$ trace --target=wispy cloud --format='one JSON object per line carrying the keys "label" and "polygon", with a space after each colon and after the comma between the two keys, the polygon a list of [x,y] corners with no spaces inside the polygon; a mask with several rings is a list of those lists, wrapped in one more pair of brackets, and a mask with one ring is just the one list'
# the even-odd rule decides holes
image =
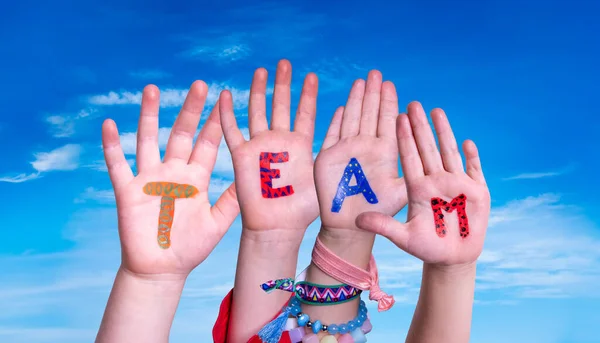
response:
{"label": "wispy cloud", "polygon": [[178,55],[185,58],[192,58],[217,64],[225,64],[233,62],[260,58],[264,56],[283,55],[291,58],[297,53],[305,52],[305,47],[316,40],[322,39],[323,33],[320,29],[327,24],[333,25],[341,24],[342,20],[311,11],[304,11],[299,7],[280,2],[266,2],[226,9],[220,12],[221,24],[186,35],[183,39],[188,42],[188,48]]}
{"label": "wispy cloud", "polygon": [[139,70],[130,72],[130,76],[134,78],[146,80],[157,80],[172,77],[172,74],[161,70],[156,69],[152,70],[153,69],[148,69],[146,70]]}
{"label": "wispy cloud", "polygon": [[82,149],[80,145],[76,144],[68,144],[64,146],[53,150],[49,152],[39,152],[34,154],[35,160],[31,164],[35,170],[39,172],[58,171],[69,171],[77,169],[79,165],[79,160]]}
{"label": "wispy cloud", "polygon": [[324,92],[346,90],[350,90],[352,83],[352,81],[358,78],[367,78],[368,69],[362,67],[351,61],[341,58],[335,57],[337,58],[323,59],[303,69],[304,73],[312,72],[316,73],[319,79],[319,91]]}
{"label": "wispy cloud", "polygon": [[212,44],[199,43],[181,54],[184,56],[209,61],[213,61],[219,63],[228,63],[243,59],[251,55],[251,50],[247,45],[240,42],[240,38],[231,34],[229,37],[226,37],[217,41],[213,41]]}
{"label": "wispy cloud", "polygon": [[93,187],[89,187],[73,201],[76,203],[84,203],[88,201],[93,201],[101,203],[115,203],[115,197],[113,189],[104,190],[100,190]]}
{"label": "wispy cloud", "polygon": [[[84,166],[85,167],[94,170],[102,172],[106,172],[109,170],[108,169],[104,160],[96,160],[91,163]],[[133,167],[135,164],[135,159],[133,158],[129,158],[128,157],[127,162],[130,167]]]}
{"label": "wispy cloud", "polygon": [[5,176],[0,178],[0,182],[16,183],[20,183],[40,178],[43,172],[58,171],[69,171],[77,169],[79,166],[79,160],[82,149],[80,145],[76,144],[68,144],[64,146],[48,152],[40,152],[34,153],[35,160],[30,163],[35,171],[32,173],[22,173],[12,176]]}
{"label": "wispy cloud", "polygon": [[77,114],[70,114],[50,115],[46,117],[46,121],[50,126],[50,130],[52,135],[57,138],[61,138],[68,137],[72,136],[75,132],[76,122],[80,119],[89,117],[93,113],[97,111],[93,108],[81,109]]}
{"label": "wispy cloud", "polygon": [[18,175],[10,176],[0,177],[0,182],[15,183],[20,183],[28,181],[33,180],[40,177],[40,173],[33,173],[27,174],[23,173]]}
{"label": "wispy cloud", "polygon": [[[223,83],[212,83],[208,85],[208,91],[205,109],[209,111],[218,99],[221,92],[226,89],[231,91],[234,104],[234,108],[238,110],[246,108],[249,100],[249,89],[241,89],[234,87],[230,87]],[[137,105],[141,104],[142,95],[142,91],[111,91],[106,94],[94,95],[89,98],[89,102],[94,105],[102,106],[121,105]],[[161,90],[160,97],[160,106],[164,108],[175,107],[179,107],[183,104],[189,89],[175,88]]]}
{"label": "wispy cloud", "polygon": [[549,211],[559,210],[565,206],[559,204],[560,198],[559,194],[547,193],[537,196],[532,196],[521,199],[510,201],[504,206],[493,208],[490,214],[489,223],[489,227],[493,227],[501,223],[505,223],[519,221],[528,219],[531,215],[531,211],[543,209]]}
{"label": "wispy cloud", "polygon": [[502,179],[502,180],[507,181],[514,180],[535,179],[545,178],[559,176],[564,174],[568,171],[564,170],[562,171],[541,172],[533,173],[524,173]]}

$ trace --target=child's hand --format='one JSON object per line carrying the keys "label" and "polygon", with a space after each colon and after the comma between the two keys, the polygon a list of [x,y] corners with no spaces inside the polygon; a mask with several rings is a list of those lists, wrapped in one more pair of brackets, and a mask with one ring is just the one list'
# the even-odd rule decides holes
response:
{"label": "child's hand", "polygon": [[197,80],[191,87],[178,117],[173,126],[164,158],[161,163],[158,141],[159,90],[154,86],[148,86],[144,89],[137,138],[137,163],[138,175],[134,177],[122,150],[116,125],[112,120],[107,120],[103,126],[102,139],[106,163],[116,196],[120,237],[122,249],[122,268],[135,275],[152,278],[185,279],[192,269],[202,262],[216,246],[239,212],[235,189],[232,184],[221,196],[212,208],[208,199],[208,187],[222,134],[217,104],[199,134],[194,148],[192,144],[203,109],[207,94],[207,84]]}
{"label": "child's hand", "polygon": [[482,251],[490,209],[490,195],[482,171],[477,149],[473,141],[465,141],[463,148],[466,159],[466,174],[456,141],[445,113],[440,109],[433,110],[431,114],[434,126],[437,133],[441,154],[437,149],[435,139],[422,106],[415,102],[408,105],[408,115],[400,115],[397,121],[398,144],[403,172],[406,182],[408,194],[408,221],[404,223],[397,222],[392,217],[379,213],[364,213],[355,220],[360,228],[385,236],[402,249],[429,264],[444,265],[456,265],[474,262]]}
{"label": "child's hand", "polygon": [[227,91],[222,92],[219,102],[224,135],[232,156],[235,173],[235,182],[242,213],[242,221],[245,229],[254,231],[275,230],[295,230],[300,239],[308,225],[319,216],[313,177],[313,160],[312,151],[318,82],[315,74],[306,75],[293,132],[290,128],[290,85],[292,74],[291,64],[286,59],[278,63],[274,89],[271,128],[269,129],[266,117],[266,104],[267,71],[262,67],[255,72],[251,88],[249,107],[249,122],[250,140],[246,141],[237,125],[234,114],[231,93]]}
{"label": "child's hand", "polygon": [[356,229],[355,220],[360,213],[367,211],[379,211],[388,215],[395,215],[406,203],[406,191],[403,179],[398,177],[398,150],[396,141],[395,122],[398,115],[397,95],[393,83],[389,82],[382,83],[382,74],[377,71],[371,71],[365,84],[365,80],[357,80],[353,85],[346,106],[338,108],[332,120],[330,127],[315,164],[315,176],[323,226],[328,235],[336,235],[332,229]]}

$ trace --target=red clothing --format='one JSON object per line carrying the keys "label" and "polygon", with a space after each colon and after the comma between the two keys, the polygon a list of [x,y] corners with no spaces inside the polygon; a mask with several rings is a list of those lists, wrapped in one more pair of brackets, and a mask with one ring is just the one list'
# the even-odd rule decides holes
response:
{"label": "red clothing", "polygon": [[[221,304],[218,316],[215,324],[213,328],[213,335],[214,343],[225,343],[228,329],[230,312],[233,298],[233,291],[232,289],[223,300]],[[283,332],[281,339],[280,338],[279,343],[292,343],[289,336],[288,332]],[[247,343],[263,343],[261,339],[255,334]],[[273,318],[273,319],[277,317],[281,312],[280,310]]]}

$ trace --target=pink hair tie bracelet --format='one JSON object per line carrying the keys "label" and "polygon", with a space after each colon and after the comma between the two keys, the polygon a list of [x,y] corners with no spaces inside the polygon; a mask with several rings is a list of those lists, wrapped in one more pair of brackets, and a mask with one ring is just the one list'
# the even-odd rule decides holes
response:
{"label": "pink hair tie bracelet", "polygon": [[321,270],[328,275],[342,283],[355,287],[364,291],[369,290],[369,299],[378,302],[378,311],[380,312],[389,310],[395,302],[393,296],[387,294],[380,289],[376,263],[372,254],[371,256],[368,270],[364,270],[351,264],[337,256],[322,243],[318,236],[312,254],[312,262]]}

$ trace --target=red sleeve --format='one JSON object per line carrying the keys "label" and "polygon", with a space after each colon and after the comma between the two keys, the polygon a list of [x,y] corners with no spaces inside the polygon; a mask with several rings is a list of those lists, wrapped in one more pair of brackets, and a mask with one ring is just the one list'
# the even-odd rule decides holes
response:
{"label": "red sleeve", "polygon": [[[232,302],[233,290],[231,290],[222,301],[217,319],[213,328],[213,337],[214,343],[225,343],[226,341],[228,327],[231,308]],[[292,343],[289,336],[288,332],[283,332],[282,336],[279,343]],[[247,343],[263,343],[261,339],[255,334]],[[281,312],[278,312],[273,318],[273,319],[277,317]]]}
{"label": "red sleeve", "polygon": [[214,343],[226,343],[226,338],[231,308],[232,300],[233,290],[231,290],[222,301],[217,319],[215,324],[213,328],[213,337]]}

